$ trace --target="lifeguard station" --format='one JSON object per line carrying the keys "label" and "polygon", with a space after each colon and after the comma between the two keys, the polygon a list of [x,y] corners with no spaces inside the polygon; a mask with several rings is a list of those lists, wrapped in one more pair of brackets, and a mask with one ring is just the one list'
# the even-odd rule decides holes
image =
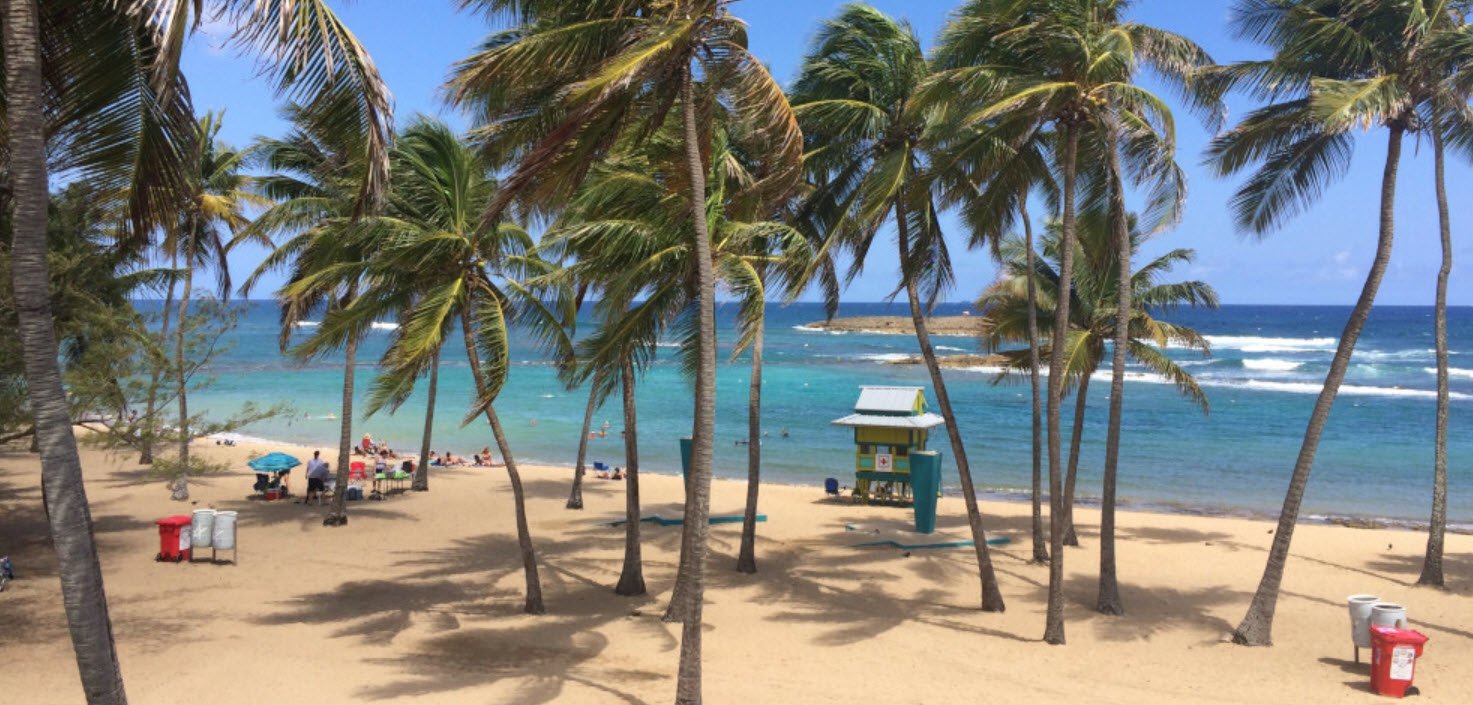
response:
{"label": "lifeguard station", "polygon": [[878,498],[901,502],[909,502],[913,480],[911,458],[916,452],[925,451],[930,429],[945,422],[942,416],[927,411],[924,389],[920,387],[876,386],[863,386],[851,414],[835,420],[831,424],[853,428],[856,447],[855,459],[856,497],[864,503]]}

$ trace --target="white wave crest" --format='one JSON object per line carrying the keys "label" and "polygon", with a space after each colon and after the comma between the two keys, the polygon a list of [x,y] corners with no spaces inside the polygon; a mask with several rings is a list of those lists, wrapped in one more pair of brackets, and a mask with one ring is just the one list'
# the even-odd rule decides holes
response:
{"label": "white wave crest", "polygon": [[963,348],[954,347],[950,346],[939,345],[934,348],[939,351],[962,352],[967,352],[967,350]]}
{"label": "white wave crest", "polygon": [[1242,361],[1243,367],[1250,370],[1254,370],[1276,372],[1285,372],[1294,370],[1300,368],[1304,363],[1300,361],[1285,360],[1279,359],[1268,358],[1266,359],[1246,359]]}
{"label": "white wave crest", "polygon": [[825,328],[822,328],[804,325],[795,325],[791,327],[793,330],[805,332],[825,332]]}
{"label": "white wave crest", "polygon": [[[1342,385],[1339,390],[1339,395],[1356,396],[1372,396],[1433,399],[1436,395],[1435,391],[1428,390],[1356,385]],[[1241,387],[1266,391],[1274,391],[1305,394],[1319,394],[1322,388],[1321,383],[1305,382],[1281,382],[1257,380],[1249,380],[1244,383],[1238,384],[1204,383],[1204,386],[1218,386]],[[1458,393],[1450,393],[1450,399],[1471,399],[1473,395]]]}
{"label": "white wave crest", "polygon": [[1338,340],[1330,337],[1312,338],[1295,338],[1248,336],[1208,335],[1203,337],[1216,349],[1235,349],[1251,353],[1286,352],[1328,350],[1332,350],[1336,347]]}
{"label": "white wave crest", "polygon": [[[1449,377],[1473,378],[1473,369],[1466,369],[1449,367],[1448,371]],[[1437,372],[1437,368],[1424,368],[1426,373],[1435,375]]]}
{"label": "white wave crest", "polygon": [[861,359],[879,362],[897,362],[910,360],[913,356],[905,353],[878,353],[857,356]]}

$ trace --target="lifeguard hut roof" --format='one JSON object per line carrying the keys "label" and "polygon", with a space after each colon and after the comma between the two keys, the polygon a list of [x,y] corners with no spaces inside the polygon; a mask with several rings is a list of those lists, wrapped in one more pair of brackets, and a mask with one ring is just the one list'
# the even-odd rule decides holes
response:
{"label": "lifeguard hut roof", "polygon": [[832,425],[855,427],[883,427],[913,429],[928,429],[944,423],[944,418],[937,414],[928,412],[918,415],[908,415],[904,416],[856,413],[832,421]]}
{"label": "lifeguard hut roof", "polygon": [[859,414],[916,415],[917,397],[924,393],[922,387],[878,386],[863,386],[853,411]]}
{"label": "lifeguard hut roof", "polygon": [[864,386],[854,407],[854,413],[833,421],[834,425],[857,427],[878,427],[916,429],[928,429],[944,423],[943,417],[933,413],[919,411],[924,407],[924,390],[920,387],[878,386]]}

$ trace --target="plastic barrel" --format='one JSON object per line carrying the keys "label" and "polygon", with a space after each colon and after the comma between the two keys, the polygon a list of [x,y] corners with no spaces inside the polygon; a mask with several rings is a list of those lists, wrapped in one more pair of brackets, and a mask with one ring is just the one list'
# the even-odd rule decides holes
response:
{"label": "plastic barrel", "polygon": [[1380,626],[1405,628],[1409,626],[1405,607],[1399,604],[1386,602],[1382,602],[1372,605],[1370,619],[1370,626]]}
{"label": "plastic barrel", "polygon": [[212,534],[215,522],[216,511],[212,509],[197,509],[192,512],[191,531],[192,540],[194,548],[212,548]]}
{"label": "plastic barrel", "polygon": [[233,550],[236,545],[236,533],[237,511],[219,511],[215,514],[212,535],[213,547],[222,550]]}
{"label": "plastic barrel", "polygon": [[926,534],[933,533],[935,529],[938,492],[940,488],[941,462],[941,454],[937,451],[913,451],[910,455],[910,465],[914,504],[914,524],[917,533]]}
{"label": "plastic barrel", "polygon": [[1347,600],[1352,632],[1353,643],[1360,648],[1370,648],[1372,644],[1369,630],[1372,607],[1381,600],[1378,596],[1361,594],[1349,596]]}

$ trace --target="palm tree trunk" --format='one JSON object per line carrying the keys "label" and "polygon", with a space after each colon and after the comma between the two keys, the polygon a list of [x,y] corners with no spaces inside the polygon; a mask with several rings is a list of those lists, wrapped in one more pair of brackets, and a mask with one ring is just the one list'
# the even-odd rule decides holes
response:
{"label": "palm tree trunk", "polygon": [[627,596],[642,595],[647,592],[642,570],[641,529],[641,508],[638,479],[638,463],[637,421],[634,372],[632,360],[626,353],[621,362],[621,386],[623,406],[624,426],[626,509],[624,562],[620,577],[615,589],[616,594]]}
{"label": "palm tree trunk", "polygon": [[1066,642],[1063,608],[1064,557],[1061,549],[1065,527],[1061,471],[1061,437],[1060,433],[1065,339],[1068,329],[1071,299],[1076,219],[1075,206],[1079,125],[1072,121],[1065,124],[1065,151],[1062,169],[1064,178],[1061,220],[1060,267],[1055,317],[1051,340],[1050,373],[1047,383],[1047,447],[1049,467],[1050,505],[1050,555],[1048,593],[1044,641],[1057,646]]}
{"label": "palm tree trunk", "polygon": [[[156,438],[157,426],[155,419],[158,388],[163,371],[167,363],[167,356],[160,354],[152,361],[148,393],[143,420],[143,427],[139,463],[146,465],[154,463],[153,452]],[[160,351],[168,339],[173,312],[176,283],[175,278],[171,273],[164,303],[159,340]],[[177,269],[178,256],[176,251],[171,257],[171,269]]]}
{"label": "palm tree trunk", "polygon": [[428,491],[429,455],[431,448],[434,415],[438,383],[438,373],[440,362],[440,351],[436,350],[431,365],[423,433],[419,458],[411,488],[414,491]]}
{"label": "palm tree trunk", "polygon": [[[342,526],[348,523],[346,511],[346,491],[349,483],[353,441],[354,383],[358,340],[356,336],[348,339],[345,346],[345,358],[341,407],[340,433],[336,474],[336,486],[330,511],[323,521],[324,526]],[[357,293],[351,290],[344,298],[344,302],[351,302]]]}
{"label": "palm tree trunk", "polygon": [[689,197],[693,227],[698,287],[698,360],[695,383],[691,460],[682,534],[682,547],[688,562],[680,572],[688,583],[679,662],[676,701],[679,705],[699,705],[702,700],[702,648],[704,575],[709,527],[710,488],[714,448],[716,341],[714,305],[715,286],[711,244],[705,210],[706,181],[694,103],[693,77],[688,67],[681,85],[685,150],[690,179]]}
{"label": "palm tree trunk", "polygon": [[1268,645],[1272,643],[1272,624],[1280,586],[1295,526],[1321,435],[1346,372],[1357,340],[1371,312],[1375,297],[1389,262],[1394,242],[1394,206],[1397,174],[1404,128],[1394,123],[1389,129],[1388,145],[1381,192],[1379,235],[1376,254],[1360,295],[1342,334],[1321,392],[1316,401],[1293,472],[1263,575],[1245,617],[1233,633],[1233,642],[1246,645]]}
{"label": "palm tree trunk", "polygon": [[[522,555],[526,585],[526,597],[523,611],[529,614],[542,614],[546,612],[541,592],[536,555],[531,539],[525,506],[525,496],[518,469],[502,426],[492,404],[486,404],[485,415],[506,468],[514,499],[515,515],[520,551]],[[462,333],[478,399],[485,394],[485,381],[482,375],[480,361],[475,348],[473,326],[468,305],[462,305],[461,310]]]}
{"label": "palm tree trunk", "polygon": [[736,571],[747,574],[754,574],[758,571],[755,559],[755,538],[761,463],[761,394],[764,332],[765,320],[758,320],[751,345],[751,378],[749,384],[749,407],[748,472],[746,500],[743,519],[743,526]]}
{"label": "palm tree trunk", "polygon": [[903,188],[894,205],[902,276],[918,343],[929,374],[937,400],[937,407],[943,417],[957,467],[979,571],[981,600],[981,610],[990,612],[1001,612],[1005,610],[1005,603],[998,586],[987,543],[983,522],[963,441],[929,334],[915,279],[907,263],[910,258],[909,230]]}
{"label": "palm tree trunk", "polygon": [[1020,199],[1018,211],[1024,227],[1026,254],[1028,311],[1027,319],[1030,369],[1031,403],[1032,475],[1031,498],[1032,560],[1036,563],[1045,563],[1050,559],[1046,544],[1041,511],[1042,490],[1041,486],[1042,438],[1041,365],[1038,327],[1035,253],[1031,223],[1025,201]]}
{"label": "palm tree trunk", "polygon": [[175,365],[179,444],[178,459],[179,467],[171,496],[174,501],[185,501],[189,499],[188,477],[190,461],[189,455],[191,436],[187,405],[187,381],[188,373],[185,355],[185,344],[188,325],[188,313],[191,296],[194,259],[193,238],[194,233],[191,227],[184,255],[185,270],[183,287],[179,301],[175,334]]}
{"label": "palm tree trunk", "polygon": [[586,472],[586,462],[588,443],[592,420],[597,406],[596,402],[598,393],[602,380],[602,372],[595,372],[590,387],[578,448],[575,466],[575,476],[565,508],[570,509],[583,509],[582,485]]}
{"label": "palm tree trunk", "polygon": [[41,456],[43,494],[58,565],[63,601],[86,700],[89,705],[125,705],[127,700],[117,656],[83,476],[57,356],[58,351],[50,302],[46,236],[48,189],[38,11],[36,0],[3,0],[3,43],[12,201],[12,278],[29,400]]}
{"label": "palm tree trunk", "polygon": [[1117,250],[1117,295],[1105,463],[1103,471],[1100,534],[1100,563],[1097,610],[1108,615],[1122,615],[1124,610],[1119,591],[1116,570],[1115,533],[1117,479],[1122,423],[1126,352],[1130,339],[1129,323],[1132,317],[1132,246],[1126,214],[1118,148],[1119,124],[1111,114],[1107,135],[1107,161],[1110,192],[1109,218]]}
{"label": "palm tree trunk", "polygon": [[1063,545],[1077,547],[1079,544],[1073,518],[1073,513],[1079,461],[1082,447],[1082,437],[1087,409],[1087,396],[1090,379],[1090,374],[1084,374],[1081,379],[1076,394],[1074,416],[1072,420],[1072,431],[1064,492],[1064,517],[1065,529]]}
{"label": "palm tree trunk", "polygon": [[1435,424],[1433,497],[1428,539],[1422,570],[1417,584],[1444,587],[1443,560],[1446,519],[1447,442],[1449,407],[1449,368],[1447,332],[1447,289],[1453,262],[1450,219],[1445,180],[1444,146],[1441,126],[1434,121],[1432,128],[1436,199],[1438,208],[1442,257],[1436,285],[1434,328],[1435,332],[1437,400]]}

